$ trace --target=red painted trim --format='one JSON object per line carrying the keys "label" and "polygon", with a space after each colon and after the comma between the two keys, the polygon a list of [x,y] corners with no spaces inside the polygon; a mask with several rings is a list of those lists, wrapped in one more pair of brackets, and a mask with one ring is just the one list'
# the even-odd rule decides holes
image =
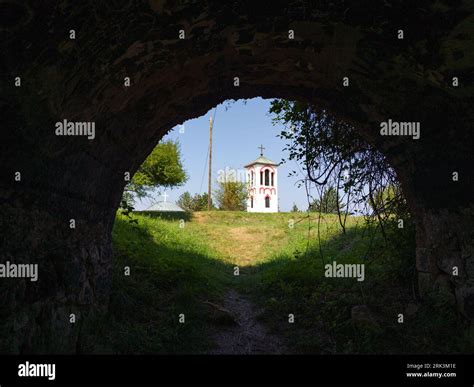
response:
{"label": "red painted trim", "polygon": [[270,191],[270,194],[276,194],[276,189],[273,187],[260,187],[259,192],[260,193],[262,193],[262,189],[264,194],[267,190]]}
{"label": "red painted trim", "polygon": [[264,171],[266,169],[270,169],[273,173],[275,170],[272,166],[268,165],[266,165],[262,167],[261,166],[260,171]]}

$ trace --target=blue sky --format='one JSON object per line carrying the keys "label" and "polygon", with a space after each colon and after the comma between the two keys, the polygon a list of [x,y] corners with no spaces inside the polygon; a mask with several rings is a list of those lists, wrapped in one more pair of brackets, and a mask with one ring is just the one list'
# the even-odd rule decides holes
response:
{"label": "blue sky", "polygon": [[[265,147],[264,155],[274,161],[279,162],[289,154],[283,151],[285,147],[285,141],[276,136],[285,128],[279,125],[273,125],[269,111],[271,101],[260,98],[245,100],[238,100],[233,103],[225,102],[218,105],[213,128],[213,189],[215,189],[218,171],[228,168],[243,169],[244,165],[257,158],[261,152],[258,148],[261,144]],[[207,192],[207,166],[206,161],[209,139],[209,116],[214,114],[214,108],[202,116],[184,122],[184,133],[180,133],[179,126],[175,127],[164,139],[171,139],[179,141],[185,169],[189,177],[184,186],[165,190],[168,195],[167,200],[175,202],[183,192],[188,191],[192,194],[197,193]],[[300,168],[295,161],[290,161],[279,166],[279,199],[280,211],[289,211],[295,202],[299,209],[307,209],[307,199],[304,187],[298,188],[296,184],[299,177],[288,177],[289,173]],[[157,191],[152,199],[146,199],[136,204],[136,210],[142,210],[148,208],[154,201],[162,200]]]}

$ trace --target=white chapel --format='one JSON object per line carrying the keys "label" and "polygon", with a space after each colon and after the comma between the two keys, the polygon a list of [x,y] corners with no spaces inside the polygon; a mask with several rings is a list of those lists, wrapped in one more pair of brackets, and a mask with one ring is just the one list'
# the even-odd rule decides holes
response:
{"label": "white chapel", "polygon": [[263,146],[260,146],[260,157],[248,164],[244,166],[247,172],[247,184],[248,188],[247,211],[250,212],[267,212],[269,213],[278,212],[279,208],[278,203],[278,181],[277,170],[278,164],[263,156]]}

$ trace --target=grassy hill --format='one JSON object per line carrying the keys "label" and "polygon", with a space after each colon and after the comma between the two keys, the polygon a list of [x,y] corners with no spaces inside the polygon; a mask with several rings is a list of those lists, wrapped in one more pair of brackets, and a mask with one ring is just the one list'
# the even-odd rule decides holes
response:
{"label": "grassy hill", "polygon": [[[379,353],[460,352],[472,350],[472,336],[456,339],[452,332],[461,328],[452,307],[448,307],[447,292],[420,304],[414,297],[414,260],[412,235],[396,239],[396,244],[385,241],[376,227],[367,225],[362,218],[348,217],[346,233],[342,233],[336,216],[326,215],[320,218],[314,213],[309,219],[306,213],[253,214],[244,212],[211,211],[195,213],[189,221],[169,220],[135,214],[136,225],[122,215],[117,216],[113,234],[115,254],[113,290],[108,316],[96,328],[98,346],[96,351],[102,353],[206,353],[216,346],[214,333],[229,324],[221,308],[230,289],[252,301],[259,311],[258,319],[272,333],[284,339],[289,352],[302,353]],[[365,281],[359,282],[352,278],[325,278],[324,265],[335,260],[339,263],[365,263]],[[404,324],[397,323],[399,313],[404,314]],[[130,268],[130,275],[124,275],[126,266]],[[289,314],[294,315],[294,323],[289,322]],[[402,231],[387,229],[388,234]],[[234,275],[236,265],[241,275]],[[178,321],[184,313],[185,323]]]}

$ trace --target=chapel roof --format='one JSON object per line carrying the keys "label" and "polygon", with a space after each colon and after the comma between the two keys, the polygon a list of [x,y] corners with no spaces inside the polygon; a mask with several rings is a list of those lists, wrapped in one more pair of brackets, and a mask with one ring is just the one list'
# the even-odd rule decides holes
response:
{"label": "chapel roof", "polygon": [[168,212],[185,212],[182,208],[175,204],[175,203],[163,201],[161,201],[156,203],[149,207],[146,211]]}
{"label": "chapel roof", "polygon": [[245,167],[249,167],[255,164],[261,164],[278,166],[279,164],[263,156],[261,156],[257,158],[257,159],[246,165],[243,166]]}

